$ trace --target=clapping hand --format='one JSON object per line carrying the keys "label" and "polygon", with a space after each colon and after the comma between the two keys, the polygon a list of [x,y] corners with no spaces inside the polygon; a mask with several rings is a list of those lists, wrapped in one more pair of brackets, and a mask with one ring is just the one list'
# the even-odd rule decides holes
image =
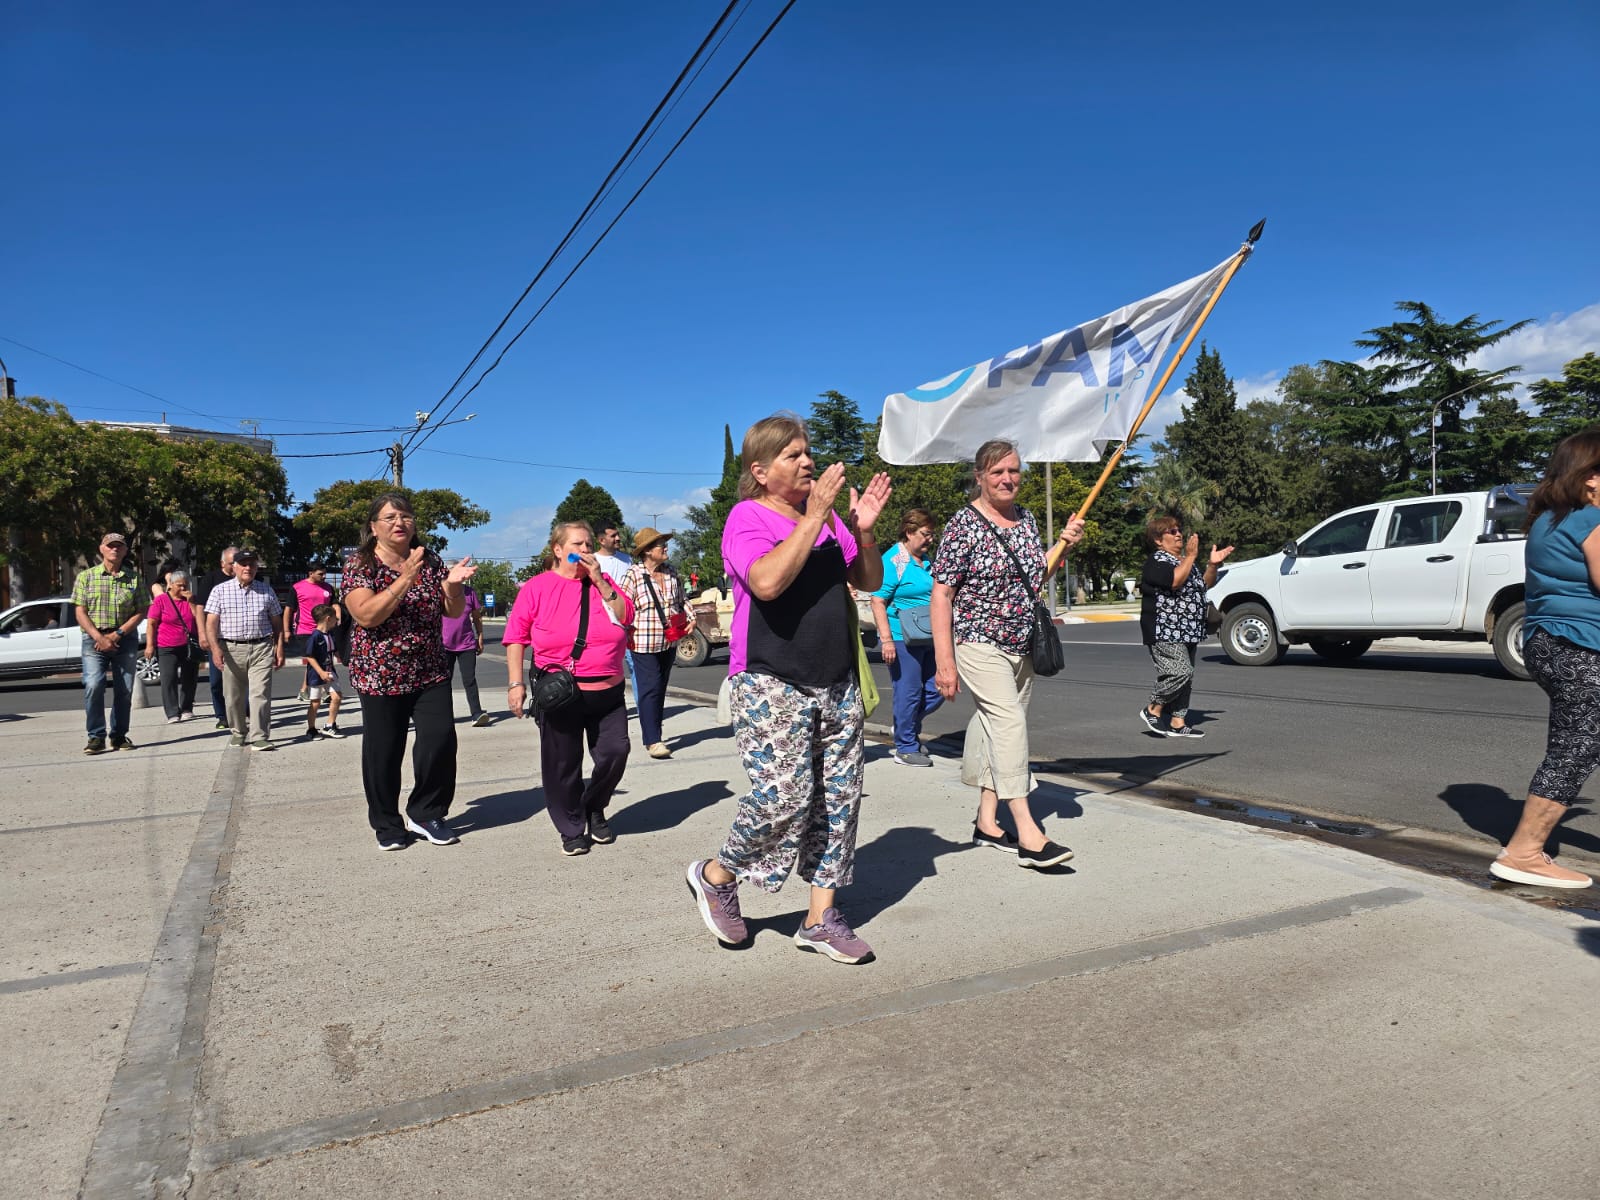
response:
{"label": "clapping hand", "polygon": [[892,494],[892,485],[887,473],[880,472],[873,476],[864,490],[858,493],[853,487],[850,491],[849,523],[859,534],[870,531]]}
{"label": "clapping hand", "polygon": [[426,553],[425,548],[419,545],[411,549],[399,570],[399,578],[408,590],[417,577],[424,563]]}
{"label": "clapping hand", "polygon": [[1233,551],[1234,547],[1230,545],[1223,547],[1219,550],[1217,546],[1213,543],[1210,553],[1210,564],[1217,565],[1224,561]]}
{"label": "clapping hand", "polygon": [[470,555],[460,560],[450,567],[447,574],[446,582],[452,584],[464,584],[475,572],[477,568],[471,561]]}
{"label": "clapping hand", "polygon": [[845,482],[845,469],[842,463],[834,463],[823,470],[814,480],[810,491],[806,499],[806,510],[808,514],[816,514],[826,520],[826,514],[832,507],[838,494]]}
{"label": "clapping hand", "polygon": [[1187,536],[1185,547],[1185,557],[1192,562],[1197,558],[1199,542],[1197,534],[1192,533]]}

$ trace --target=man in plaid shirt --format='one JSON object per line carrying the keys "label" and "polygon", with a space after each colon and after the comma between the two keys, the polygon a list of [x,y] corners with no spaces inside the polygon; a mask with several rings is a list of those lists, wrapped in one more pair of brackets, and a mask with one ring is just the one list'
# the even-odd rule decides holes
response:
{"label": "man in plaid shirt", "polygon": [[76,620],[83,632],[82,669],[88,740],[83,753],[93,755],[105,751],[107,727],[104,709],[104,696],[108,673],[114,686],[109,748],[129,751],[135,748],[128,734],[138,646],[137,627],[144,612],[147,593],[133,568],[124,564],[129,550],[124,534],[110,531],[103,537],[99,549],[102,562],[78,574],[71,594]]}
{"label": "man in plaid shirt", "polygon": [[[224,673],[225,703],[232,731],[230,745],[242,747],[248,743],[255,751],[271,751],[271,672],[285,663],[283,609],[272,588],[257,578],[260,560],[254,551],[242,548],[235,554],[233,579],[214,588],[205,604],[207,639],[212,651],[212,668]],[[254,722],[255,738],[249,741],[249,727]]]}

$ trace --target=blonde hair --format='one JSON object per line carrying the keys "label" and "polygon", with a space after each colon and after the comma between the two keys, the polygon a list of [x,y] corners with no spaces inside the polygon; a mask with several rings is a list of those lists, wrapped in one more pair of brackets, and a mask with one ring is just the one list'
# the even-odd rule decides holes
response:
{"label": "blonde hair", "polygon": [[592,548],[595,535],[594,530],[587,520],[577,519],[557,523],[552,526],[548,550],[551,554],[553,561],[556,548],[568,540],[568,531],[575,528],[580,528],[589,534]]}
{"label": "blonde hair", "polygon": [[782,412],[763,419],[752,425],[744,436],[741,453],[741,470],[738,489],[740,499],[753,499],[765,493],[765,487],[754,478],[753,469],[755,464],[769,465],[782,450],[798,437],[809,443],[809,435],[804,421],[794,413]]}

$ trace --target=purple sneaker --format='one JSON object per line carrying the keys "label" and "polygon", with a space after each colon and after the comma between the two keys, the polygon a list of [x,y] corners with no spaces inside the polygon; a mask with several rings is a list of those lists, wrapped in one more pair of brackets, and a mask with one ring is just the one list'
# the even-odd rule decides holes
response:
{"label": "purple sneaker", "polygon": [[696,899],[700,914],[708,929],[721,941],[730,945],[744,942],[748,936],[748,931],[740,912],[737,880],[724,885],[713,885],[704,877],[704,868],[709,860],[698,860],[689,864],[686,874],[687,882]]}
{"label": "purple sneaker", "polygon": [[823,953],[838,963],[854,964],[873,958],[873,951],[850,927],[835,907],[825,910],[822,922],[815,926],[802,926],[794,936],[794,942],[800,949]]}

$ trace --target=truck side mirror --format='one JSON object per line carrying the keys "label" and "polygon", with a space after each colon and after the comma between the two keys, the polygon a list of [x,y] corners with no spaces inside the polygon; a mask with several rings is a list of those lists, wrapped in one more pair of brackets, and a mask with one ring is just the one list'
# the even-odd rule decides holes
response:
{"label": "truck side mirror", "polygon": [[1298,555],[1298,548],[1297,543],[1293,540],[1288,540],[1282,548],[1282,553],[1289,558],[1296,558]]}

